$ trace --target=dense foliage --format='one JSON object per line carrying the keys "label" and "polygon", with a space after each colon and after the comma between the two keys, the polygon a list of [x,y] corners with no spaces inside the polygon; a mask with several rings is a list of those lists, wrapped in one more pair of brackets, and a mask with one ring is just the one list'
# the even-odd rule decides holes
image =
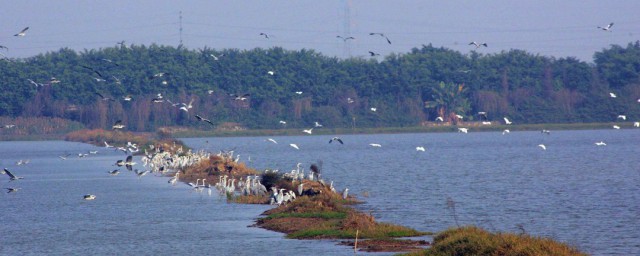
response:
{"label": "dense foliage", "polygon": [[[284,126],[279,121],[287,121],[286,127],[310,127],[317,121],[328,127],[353,127],[414,126],[442,115],[448,122],[460,115],[466,120],[478,120],[477,112],[487,112],[489,120],[501,120],[506,116],[515,123],[610,122],[623,113],[632,121],[640,118],[640,44],[636,42],[623,47],[615,45],[594,54],[594,65],[571,58],[554,58],[535,55],[519,50],[484,55],[475,52],[464,54],[452,50],[425,45],[408,53],[386,56],[383,60],[354,58],[344,60],[325,56],[312,50],[291,51],[280,48],[244,50],[231,49],[219,50],[211,49],[189,50],[181,47],[132,45],[77,52],[65,49],[24,59],[0,60],[0,116],[55,117],[77,121],[90,128],[110,128],[116,120],[121,120],[130,131],[151,131],[163,126],[190,126],[201,129],[212,129],[212,124],[196,120],[195,115],[210,119],[214,125],[236,123],[249,128],[278,128]],[[164,96],[163,103],[152,102],[159,92]],[[237,100],[229,94],[248,95],[247,100]],[[179,110],[193,100],[192,109]],[[614,92],[619,97],[611,98],[608,92]],[[133,98],[129,101],[123,99],[129,95]]]}

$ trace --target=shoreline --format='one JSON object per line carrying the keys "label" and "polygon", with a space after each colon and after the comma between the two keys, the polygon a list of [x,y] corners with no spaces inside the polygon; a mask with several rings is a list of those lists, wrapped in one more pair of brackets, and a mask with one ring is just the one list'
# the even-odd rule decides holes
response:
{"label": "shoreline", "polygon": [[[508,128],[511,132],[524,131],[539,131],[543,129],[554,131],[573,130],[601,130],[612,129],[613,125],[618,125],[622,129],[639,129],[633,126],[633,122],[607,122],[605,123],[565,123],[531,124],[505,125],[504,124],[480,126],[451,125],[431,126],[393,127],[365,128],[323,128],[315,130],[313,135],[332,135],[377,134],[421,133],[438,133],[457,132],[457,127],[469,127],[471,132],[500,132]],[[274,136],[296,136],[301,134],[301,128],[289,128],[285,129],[261,129],[230,131],[208,130],[185,130],[168,133],[175,138],[191,138],[214,137],[251,137]],[[17,141],[64,140],[68,133],[57,133],[53,134],[42,134],[20,135],[0,134],[0,141]],[[131,132],[134,134],[151,134],[154,132]]]}

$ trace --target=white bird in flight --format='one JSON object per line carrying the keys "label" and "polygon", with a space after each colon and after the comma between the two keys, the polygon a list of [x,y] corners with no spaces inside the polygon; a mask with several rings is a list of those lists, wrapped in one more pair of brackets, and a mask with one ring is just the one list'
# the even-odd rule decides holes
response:
{"label": "white bird in flight", "polygon": [[464,128],[460,127],[462,128],[458,128],[458,132],[464,133],[468,133],[468,128]]}
{"label": "white bird in flight", "polygon": [[634,122],[633,126],[636,127],[640,127],[640,122]]}
{"label": "white bird in flight", "polygon": [[373,143],[368,144],[373,147],[381,147],[381,144]]}
{"label": "white bird in flight", "polygon": [[443,122],[443,117],[440,116],[436,118],[435,121],[438,121]]}
{"label": "white bird in flight", "polygon": [[268,138],[267,141],[269,141],[275,144],[278,144],[277,141],[271,138]]}
{"label": "white bird in flight", "polygon": [[619,119],[626,120],[626,115],[618,115],[617,118]]}
{"label": "white bird in flight", "polygon": [[424,152],[425,150],[426,149],[422,146],[418,146],[417,148],[416,146],[416,151],[419,151]]}
{"label": "white bird in flight", "polygon": [[611,98],[617,98],[617,95],[614,93],[610,92],[609,94]]}
{"label": "white bird in flight", "polygon": [[311,129],[304,129],[303,132],[308,134],[312,134],[312,132],[313,128],[309,128]]}
{"label": "white bird in flight", "polygon": [[546,150],[546,146],[543,144],[539,144],[538,146],[544,150]]}
{"label": "white bird in flight", "polygon": [[377,110],[377,108],[373,107],[369,109],[373,112],[376,112]]}
{"label": "white bird in flight", "polygon": [[28,27],[26,27],[18,33],[13,36],[24,37],[26,35],[26,31],[30,28]]}
{"label": "white bird in flight", "polygon": [[615,24],[612,22],[607,25],[603,27],[604,26],[599,26],[596,28],[598,28],[604,31],[608,31],[611,32],[611,27]]}
{"label": "white bird in flight", "polygon": [[502,133],[502,135],[504,135],[510,133],[510,130],[509,129],[505,129]]}
{"label": "white bird in flight", "polygon": [[486,47],[488,47],[487,43],[480,43],[473,41],[474,42],[470,42],[469,45],[473,45],[476,46],[476,50],[477,49],[483,46]]}
{"label": "white bird in flight", "polygon": [[504,119],[506,125],[509,125],[513,123],[506,117],[502,118]]}
{"label": "white bird in flight", "polygon": [[323,125],[316,121],[314,124],[315,127],[323,127]]}
{"label": "white bird in flight", "polygon": [[620,129],[620,126],[616,125],[613,125],[613,129]]}
{"label": "white bird in flight", "polygon": [[97,197],[96,196],[91,194],[87,194],[83,196],[83,199],[86,200],[93,200]]}
{"label": "white bird in flight", "polygon": [[299,147],[295,144],[291,143],[293,144],[289,144],[290,146],[294,148],[299,150]]}
{"label": "white bird in flight", "polygon": [[596,142],[595,145],[598,146],[606,146],[606,143],[602,141],[598,142]]}

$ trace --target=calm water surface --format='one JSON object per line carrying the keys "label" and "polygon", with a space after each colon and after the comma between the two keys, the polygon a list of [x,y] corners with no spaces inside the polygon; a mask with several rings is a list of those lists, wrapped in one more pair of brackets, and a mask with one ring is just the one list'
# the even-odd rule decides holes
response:
{"label": "calm water surface", "polygon": [[[627,130],[559,131],[546,135],[535,132],[513,132],[507,135],[491,132],[373,135],[343,135],[344,145],[328,143],[332,136],[301,136],[273,137],[279,144],[268,143],[264,137],[220,138],[195,138],[183,139],[190,147],[215,151],[232,149],[248,165],[259,169],[273,168],[289,172],[299,161],[307,170],[311,163],[322,161],[324,180],[332,181],[339,190],[346,188],[366,202],[357,208],[370,212],[380,221],[396,223],[425,231],[439,231],[456,225],[451,210],[447,208],[447,198],[454,200],[459,225],[477,225],[492,231],[520,232],[519,225],[530,234],[558,239],[593,255],[640,255],[640,129]],[[23,188],[18,193],[0,195],[0,208],[4,210],[0,228],[3,233],[0,254],[180,254],[212,253],[219,255],[297,255],[314,251],[326,255],[352,255],[351,248],[335,245],[337,241],[304,241],[284,239],[282,234],[248,226],[269,206],[228,204],[214,192],[213,196],[193,192],[186,185],[168,186],[166,177],[145,176],[139,179],[134,174],[123,170],[119,176],[111,177],[105,172],[114,169],[115,160],[124,158],[124,154],[80,143],[50,142],[0,142],[1,164],[26,179],[7,183],[7,177],[0,178],[0,185]],[[98,154],[79,159],[75,154],[97,149],[101,150]],[[96,201],[83,201],[82,194],[97,194]],[[28,165],[14,165],[20,159],[31,159]],[[66,153],[74,154],[64,161],[57,157]],[[416,152],[415,146],[424,146],[427,152]],[[608,146],[598,147],[593,144],[603,140]],[[383,147],[373,148],[368,143],[379,143]],[[290,142],[297,144],[300,150],[289,147]],[[540,149],[537,144],[546,144],[547,150]]]}

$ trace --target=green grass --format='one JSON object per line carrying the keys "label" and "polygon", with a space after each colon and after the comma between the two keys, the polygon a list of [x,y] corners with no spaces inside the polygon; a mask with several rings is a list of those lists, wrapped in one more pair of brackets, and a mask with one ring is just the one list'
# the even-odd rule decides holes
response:
{"label": "green grass", "polygon": [[342,230],[334,229],[306,229],[300,231],[289,234],[286,238],[299,239],[327,238],[351,239],[355,237],[355,232],[351,232]]}
{"label": "green grass", "polygon": [[309,212],[305,213],[279,213],[271,214],[266,217],[267,219],[280,218],[292,217],[305,218],[311,218],[334,219],[342,219],[346,218],[347,214],[344,212]]}

